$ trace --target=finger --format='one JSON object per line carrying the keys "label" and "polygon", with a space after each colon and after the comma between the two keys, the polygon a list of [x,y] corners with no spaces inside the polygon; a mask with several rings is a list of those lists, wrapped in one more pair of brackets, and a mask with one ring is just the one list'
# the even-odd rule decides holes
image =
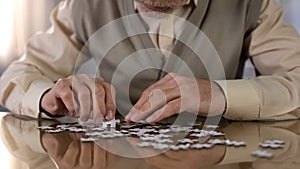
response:
{"label": "finger", "polygon": [[150,85],[154,88],[165,84],[169,82],[172,82],[175,78],[176,75],[174,73],[170,73],[168,74],[158,81],[152,85]]}
{"label": "finger", "polygon": [[105,104],[105,91],[101,83],[102,81],[98,80],[100,79],[95,79],[90,77],[86,75],[81,75],[80,77],[85,83],[85,84],[91,92],[91,108],[92,106],[90,117],[91,115],[93,119],[96,124],[100,124],[102,122],[103,118],[106,113]]}
{"label": "finger", "polygon": [[156,156],[152,156],[147,158],[145,158],[146,163],[147,163],[156,167],[166,169],[173,169],[178,167],[177,165],[176,167],[176,162],[178,162],[178,160],[175,160],[165,155],[165,153],[163,153],[161,154]]}
{"label": "finger", "polygon": [[78,145],[79,143],[80,142],[74,141],[70,143],[66,152],[61,160],[60,165],[61,163],[61,168],[74,168],[72,167],[76,166],[78,156],[80,152],[79,147],[78,149],[79,145]]}
{"label": "finger", "polygon": [[84,80],[81,80],[80,77],[78,78],[73,78],[72,88],[75,94],[75,101],[77,101],[77,109],[79,110],[80,118],[81,121],[86,121],[89,119],[91,112],[92,101],[91,103],[92,95],[91,97],[92,92],[90,89],[88,82],[84,82]]}
{"label": "finger", "polygon": [[146,103],[147,105],[149,101],[153,104],[157,102],[161,102],[161,100],[168,101],[173,100],[175,98],[180,96],[180,89],[176,86],[171,86],[167,84],[163,86],[159,86],[158,88],[154,88],[150,91],[149,91],[150,93],[148,97],[144,97],[140,99],[146,100],[144,102],[144,104],[140,104],[134,107],[137,109],[142,109]]}
{"label": "finger", "polygon": [[93,160],[94,166],[96,166],[100,169],[108,168],[107,167],[107,153],[108,155],[107,151],[100,146],[95,143],[94,144],[94,156]]}
{"label": "finger", "polygon": [[59,161],[61,157],[64,153],[65,152],[61,149],[60,144],[61,146],[61,142],[58,141],[55,135],[51,134],[44,134],[42,138],[42,142],[44,147],[46,151],[49,155],[54,161]]}
{"label": "finger", "polygon": [[[54,88],[55,92],[55,96],[61,100],[64,106],[68,111],[68,114],[71,116],[76,116],[77,113],[76,112],[74,104],[73,96],[73,92],[71,88],[70,83],[67,79],[60,79],[56,84]],[[58,110],[60,109],[62,108],[58,108]],[[59,103],[55,104],[58,105],[58,104]]]}
{"label": "finger", "polygon": [[112,120],[115,116],[116,107],[115,106],[115,100],[116,94],[115,90],[112,86],[112,85],[99,79],[93,79],[83,74],[82,78],[88,83],[85,83],[92,92],[93,104],[93,117],[96,122],[98,121],[102,121],[102,120],[104,116],[106,120]]}
{"label": "finger", "polygon": [[111,120],[115,118],[116,106],[115,102],[116,94],[115,88],[110,84],[109,83],[105,83],[104,85],[105,93],[106,94],[105,97],[105,103],[107,112],[105,116],[106,121],[107,120]]}
{"label": "finger", "polygon": [[[160,88],[152,88],[152,87],[145,90],[142,95],[138,101],[129,112],[127,116],[126,115],[126,119],[131,120],[132,117],[134,116],[138,116],[139,113],[141,115],[139,116],[144,116],[150,113],[151,113],[151,109],[154,110],[157,108],[161,107],[163,105],[167,102],[167,98],[165,95],[164,91],[169,91],[167,86],[163,86]],[[134,117],[139,119],[142,117]]]}
{"label": "finger", "polygon": [[136,103],[134,107],[137,109],[138,109],[144,104],[148,101],[149,97],[153,91],[154,90],[158,89],[161,90],[165,90],[169,89],[174,88],[177,86],[176,81],[173,81],[173,75],[169,74],[157,82],[147,88],[142,94],[138,102]]}
{"label": "finger", "polygon": [[151,113],[157,111],[164,106],[169,102],[176,99],[180,97],[180,93],[178,88],[172,88],[174,89],[169,89],[165,91],[155,90],[154,90],[149,99],[144,105],[142,105],[138,111],[133,111],[131,115],[129,116],[129,120],[134,121],[138,121],[140,120]]}
{"label": "finger", "polygon": [[[130,120],[133,115],[137,113],[142,114],[140,113],[144,111],[152,106],[149,107],[149,97],[155,92],[152,92],[156,90],[160,90],[164,91],[170,89],[176,88],[177,87],[177,83],[174,80],[175,75],[171,73],[170,73],[160,80],[146,89],[142,94],[139,100],[138,101],[129,112],[127,116],[124,118],[128,121],[133,121],[131,120]],[[147,112],[143,114],[148,114],[151,112]]]}
{"label": "finger", "polygon": [[85,136],[84,133],[83,133],[72,132],[68,133],[69,137],[73,140],[75,140],[79,141],[80,139],[81,138]]}
{"label": "finger", "polygon": [[97,82],[93,88],[93,90],[94,90],[92,94],[93,96],[93,118],[97,124],[98,123],[101,122],[106,114],[105,99],[105,90],[101,84],[98,83]]}
{"label": "finger", "polygon": [[42,111],[45,111],[53,115],[68,115],[69,113],[64,105],[64,104],[60,98],[56,94],[55,85],[53,88],[48,91],[44,93],[41,99],[41,105]]}
{"label": "finger", "polygon": [[93,156],[93,144],[95,143],[81,143],[81,150],[79,160],[79,167],[82,168],[91,168],[93,164],[92,158]]}
{"label": "finger", "polygon": [[146,116],[151,112],[146,110],[150,109],[151,104],[149,104],[151,103],[147,104],[143,107],[146,109],[142,110],[140,110],[142,109],[138,110],[133,107],[133,108],[128,114],[125,118],[127,121],[132,121],[137,122],[139,121],[144,117]]}
{"label": "finger", "polygon": [[152,123],[160,121],[175,114],[178,114],[182,111],[180,110],[181,104],[181,100],[179,97],[178,99],[168,102],[165,106],[160,109],[147,118],[146,120],[148,123]]}

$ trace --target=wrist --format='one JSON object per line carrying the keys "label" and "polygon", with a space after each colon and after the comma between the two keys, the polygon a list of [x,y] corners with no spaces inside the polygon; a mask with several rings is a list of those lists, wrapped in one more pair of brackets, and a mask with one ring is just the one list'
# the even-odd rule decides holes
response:
{"label": "wrist", "polygon": [[214,82],[211,83],[213,83],[212,86],[212,98],[211,102],[212,106],[210,107],[215,107],[214,109],[214,113],[215,111],[217,115],[222,115],[226,112],[227,106],[227,102],[224,91],[223,90],[219,84]]}

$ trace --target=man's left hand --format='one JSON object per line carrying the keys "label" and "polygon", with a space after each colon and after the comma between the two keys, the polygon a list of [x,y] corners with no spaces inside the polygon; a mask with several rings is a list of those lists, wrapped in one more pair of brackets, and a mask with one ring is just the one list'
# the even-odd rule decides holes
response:
{"label": "man's left hand", "polygon": [[226,104],[226,100],[224,94],[221,90],[219,86],[213,82],[208,80],[201,80],[193,78],[185,77],[179,75],[174,73],[170,73],[163,78],[146,89],[142,94],[140,98],[130,111],[126,117],[126,121],[132,121],[137,122],[147,117],[146,120],[149,123],[157,122],[163,119],[171,116],[177,114],[184,112],[189,112],[194,113],[198,115],[205,116],[212,116],[221,115],[225,110]]}

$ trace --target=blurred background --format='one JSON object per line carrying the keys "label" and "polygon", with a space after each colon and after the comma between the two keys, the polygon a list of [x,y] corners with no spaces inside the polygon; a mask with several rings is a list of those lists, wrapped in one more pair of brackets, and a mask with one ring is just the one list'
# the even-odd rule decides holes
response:
{"label": "blurred background", "polygon": [[23,53],[25,44],[29,37],[35,33],[39,31],[43,31],[47,29],[50,25],[49,16],[54,6],[62,0],[0,0],[0,24],[1,22],[0,31],[0,75],[2,72],[10,62],[20,57]]}
{"label": "blurred background", "polygon": [[[50,25],[49,16],[52,10],[61,0],[0,0],[0,24],[1,22],[0,31],[0,76],[10,62],[17,59],[22,55],[26,41],[35,33],[39,31],[45,31]],[[294,25],[300,33],[300,0],[277,0],[285,9],[285,21],[289,23]],[[246,70],[244,77],[247,78],[253,76],[251,64],[247,63],[245,68]],[[1,112],[1,106],[0,109]]]}

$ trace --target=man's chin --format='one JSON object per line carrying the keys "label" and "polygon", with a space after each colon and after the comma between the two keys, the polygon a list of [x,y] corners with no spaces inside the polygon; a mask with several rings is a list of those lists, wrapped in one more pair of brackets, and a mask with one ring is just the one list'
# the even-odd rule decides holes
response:
{"label": "man's chin", "polygon": [[143,10],[145,10],[142,12],[154,12],[165,13],[169,13],[174,10],[174,8],[168,7],[158,7],[142,3],[140,3],[140,5],[142,9]]}
{"label": "man's chin", "polygon": [[177,7],[161,7],[155,6],[141,2],[138,2],[138,8],[139,12],[146,12],[161,13],[170,13]]}
{"label": "man's chin", "polygon": [[174,10],[165,11],[161,11],[161,12],[150,10],[147,8],[141,5],[138,5],[138,9],[139,13],[141,13],[145,16],[153,18],[160,19],[164,18],[166,15],[167,14],[173,13],[171,12]]}

